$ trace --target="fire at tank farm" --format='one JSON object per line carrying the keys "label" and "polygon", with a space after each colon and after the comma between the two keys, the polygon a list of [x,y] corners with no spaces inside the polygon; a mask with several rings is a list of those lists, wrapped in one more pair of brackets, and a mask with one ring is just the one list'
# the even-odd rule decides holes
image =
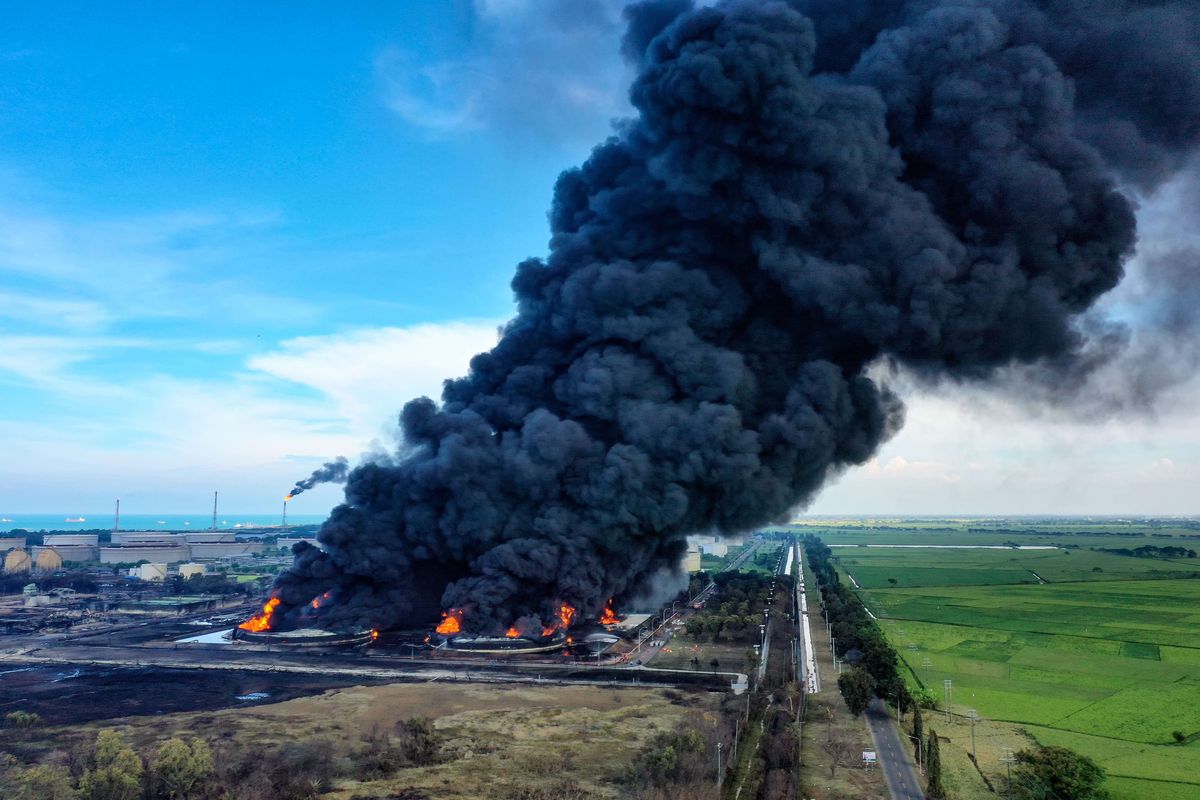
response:
{"label": "fire at tank farm", "polygon": [[[277,569],[291,560],[287,551],[308,532],[303,530],[259,530],[238,535],[266,553],[234,554],[217,561],[143,564],[125,569],[77,562],[27,563],[20,556],[37,547],[39,556],[57,541],[48,535],[37,546],[28,541],[8,543],[6,583],[10,584],[0,605],[0,661],[25,669],[81,670],[79,680],[116,680],[107,670],[236,670],[243,674],[290,673],[305,681],[389,680],[441,680],[676,685],[721,692],[743,693],[751,682],[742,663],[679,670],[673,642],[689,621],[721,596],[721,581],[750,566],[767,576],[783,565],[784,535],[764,534],[724,540],[717,536],[691,536],[677,569],[666,572],[654,591],[622,603],[611,597],[596,614],[586,615],[574,604],[560,601],[553,618],[517,618],[502,630],[473,628],[470,607],[455,607],[385,627],[336,629],[318,624],[321,607],[334,599],[329,590],[316,595],[300,610],[281,618],[282,602],[271,585]],[[116,537],[140,547],[181,547],[186,534],[160,535],[161,541],[126,533]],[[72,540],[69,546],[111,548],[112,533],[97,543]]]}

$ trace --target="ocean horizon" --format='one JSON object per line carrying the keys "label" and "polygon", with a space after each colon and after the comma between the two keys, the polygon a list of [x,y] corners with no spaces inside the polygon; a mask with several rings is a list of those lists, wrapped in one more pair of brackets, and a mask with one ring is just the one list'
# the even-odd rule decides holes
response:
{"label": "ocean horizon", "polygon": [[[89,513],[0,514],[0,532],[22,529],[34,532],[53,530],[57,531],[112,530],[114,521],[113,511]],[[121,514],[120,530],[147,530],[170,531],[209,530],[212,526],[212,514]],[[271,514],[223,514],[218,516],[217,529],[235,531],[244,528],[281,526],[281,516],[278,512]],[[327,518],[326,514],[288,514],[288,526],[319,524]]]}

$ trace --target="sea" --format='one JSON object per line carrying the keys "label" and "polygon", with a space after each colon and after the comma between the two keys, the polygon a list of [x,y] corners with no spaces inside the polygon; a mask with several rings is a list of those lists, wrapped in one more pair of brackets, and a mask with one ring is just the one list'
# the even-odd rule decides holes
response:
{"label": "sea", "polygon": [[[0,513],[0,533],[22,528],[32,532],[48,530],[59,531],[111,530],[114,525],[113,511],[94,513],[78,512],[34,514]],[[210,530],[213,518],[210,514],[121,514],[120,525],[121,530],[160,530],[167,531]],[[233,531],[246,528],[279,527],[282,521],[279,513],[271,514],[239,514],[218,516],[218,529]],[[288,526],[320,524],[326,515],[302,514],[288,514]]]}

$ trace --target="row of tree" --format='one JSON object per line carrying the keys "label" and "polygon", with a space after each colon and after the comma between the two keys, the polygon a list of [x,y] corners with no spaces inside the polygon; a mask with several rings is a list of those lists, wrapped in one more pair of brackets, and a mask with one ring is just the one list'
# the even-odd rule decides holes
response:
{"label": "row of tree", "polygon": [[1197,550],[1177,546],[1164,546],[1144,545],[1136,548],[1093,548],[1100,552],[1132,557],[1147,558],[1197,558]]}
{"label": "row of tree", "polygon": [[832,561],[832,551],[817,537],[808,534],[803,540],[806,558],[817,579],[825,615],[835,641],[835,653],[853,667],[839,677],[839,686],[852,713],[859,714],[868,706],[873,695],[891,701],[904,715],[913,705],[913,699],[899,670],[899,658],[878,626],[852,591],[842,584]]}
{"label": "row of tree", "polygon": [[401,720],[392,731],[373,730],[347,755],[338,755],[329,741],[314,739],[269,746],[235,748],[216,761],[209,744],[201,739],[168,739],[151,752],[138,753],[117,730],[103,730],[86,750],[45,763],[23,764],[10,754],[0,752],[0,797],[4,800],[310,800],[331,789],[336,778],[345,776],[363,780],[384,778],[402,768],[435,764],[441,760],[441,739],[428,718]]}
{"label": "row of tree", "polygon": [[685,629],[688,635],[696,641],[725,642],[740,644],[756,644],[760,635],[759,625],[762,621],[761,612],[769,598],[772,579],[770,575],[751,572],[732,571],[713,574],[712,578],[718,588],[714,599],[689,619]]}

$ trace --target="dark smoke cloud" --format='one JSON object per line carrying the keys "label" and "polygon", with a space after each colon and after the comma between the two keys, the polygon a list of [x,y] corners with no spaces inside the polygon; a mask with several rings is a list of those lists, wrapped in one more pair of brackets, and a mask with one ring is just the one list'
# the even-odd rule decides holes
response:
{"label": "dark smoke cloud", "polygon": [[1192,0],[956,0],[796,0],[793,4],[813,20],[819,37],[818,71],[848,72],[881,37],[906,36],[908,31],[926,24],[931,13],[961,13],[990,15],[1004,26],[1006,39],[1014,49],[1023,45],[1047,55],[1070,80],[1076,103],[1076,127],[1082,139],[1098,148],[1125,178],[1152,187],[1181,167],[1200,133],[1200,9]]}
{"label": "dark smoke cloud", "polygon": [[[335,629],[421,622],[442,607],[465,608],[467,627],[481,632],[549,620],[561,601],[594,618],[609,597],[632,598],[680,560],[690,531],[742,532],[779,519],[808,502],[830,477],[867,459],[902,423],[902,405],[868,370],[887,363],[933,379],[980,380],[1017,365],[1076,365],[1091,347],[1078,321],[1120,279],[1135,242],[1133,211],[1114,185],[1114,173],[1165,170],[1196,138],[1121,94],[1105,103],[1084,87],[1117,80],[1080,71],[1113,68],[1118,57],[1091,62],[1081,54],[1099,34],[1087,27],[1071,51],[1015,22],[1012,3],[727,2],[703,9],[677,0],[657,0],[632,6],[624,49],[638,70],[630,95],[637,114],[556,185],[549,256],[521,263],[512,282],[519,309],[496,348],[473,359],[469,376],[446,383],[441,405],[425,398],[411,401],[400,416],[407,450],[393,463],[368,463],[351,472],[345,498],[318,534],[326,550],[299,546],[294,567],[277,583],[286,614],[327,589],[336,601],[320,606],[318,623]],[[1128,125],[1163,151],[1156,164],[1138,163],[1092,138],[1106,123]],[[1140,4],[1123,17],[1107,11],[1094,28],[1133,35],[1144,23]],[[1049,27],[1065,27],[1082,4],[1039,3]]]}
{"label": "dark smoke cloud", "polygon": [[1013,367],[996,385],[1001,394],[1021,402],[1022,408],[1087,420],[1101,421],[1134,413],[1156,416],[1163,408],[1181,402],[1190,407],[1194,402],[1194,382],[1200,365],[1200,248],[1181,245],[1140,257],[1138,285],[1130,290],[1138,319],[1118,324],[1106,318],[1085,318],[1080,325],[1087,334],[1086,345],[1078,356]]}
{"label": "dark smoke cloud", "polygon": [[349,461],[344,457],[339,457],[333,461],[325,463],[314,471],[308,478],[298,481],[288,495],[289,499],[319,484],[332,482],[341,483],[347,480],[349,473]]}

